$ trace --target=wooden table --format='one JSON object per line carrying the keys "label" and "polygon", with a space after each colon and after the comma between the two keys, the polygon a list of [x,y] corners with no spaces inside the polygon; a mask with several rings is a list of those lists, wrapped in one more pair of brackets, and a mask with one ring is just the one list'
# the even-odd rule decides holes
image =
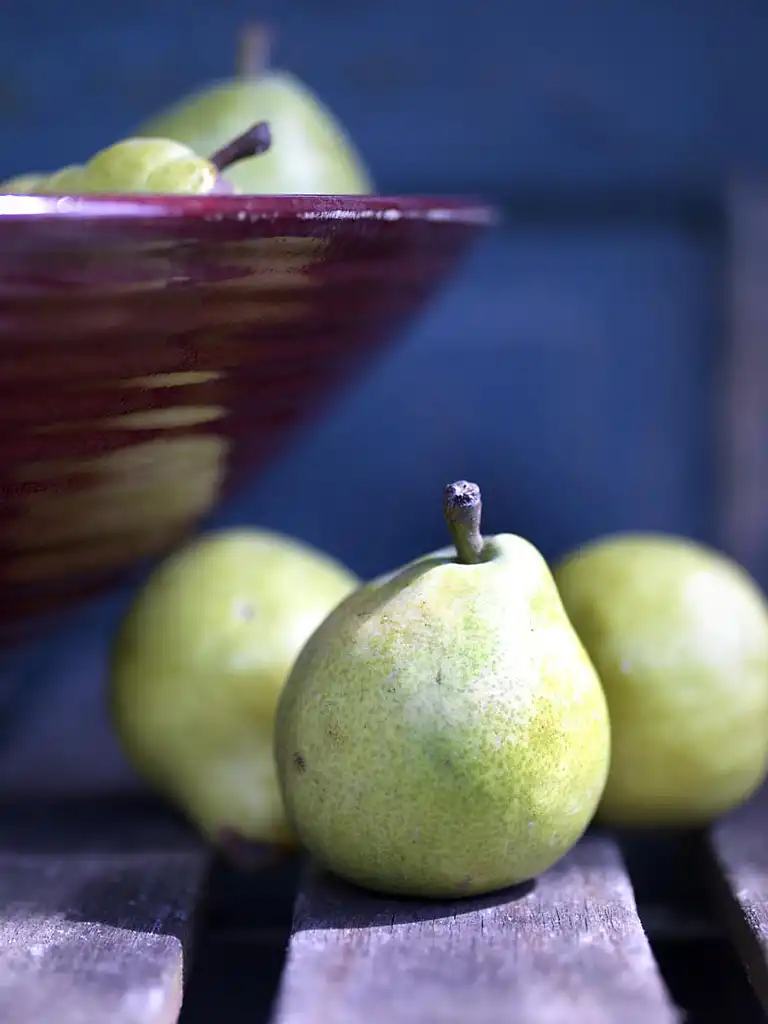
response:
{"label": "wooden table", "polygon": [[[633,885],[615,837],[595,831],[533,886],[484,898],[444,903],[387,900],[349,887],[307,863],[303,867],[282,976],[269,1018],[272,1024],[662,1024],[684,1020],[664,981],[637,909]],[[210,856],[189,828],[159,804],[0,807],[0,1021],[10,1024],[170,1024],[178,1020],[197,918],[206,898]],[[704,871],[707,908],[745,966],[757,997],[768,1017],[768,791],[706,833],[688,837],[691,871]],[[254,880],[246,915],[250,927],[259,928],[261,901]],[[244,992],[261,967],[258,955],[246,970]],[[727,1014],[719,1019],[735,1024],[747,1019]]]}

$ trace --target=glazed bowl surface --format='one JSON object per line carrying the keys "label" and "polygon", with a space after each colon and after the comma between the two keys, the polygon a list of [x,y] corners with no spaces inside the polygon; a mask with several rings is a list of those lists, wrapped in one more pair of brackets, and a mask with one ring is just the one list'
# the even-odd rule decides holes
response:
{"label": "glazed bowl surface", "polygon": [[20,637],[32,623],[106,587],[136,565],[163,554],[192,531],[245,478],[274,456],[289,432],[400,332],[446,279],[478,234],[493,221],[492,211],[480,202],[458,198],[316,197],[0,197],[0,646]]}

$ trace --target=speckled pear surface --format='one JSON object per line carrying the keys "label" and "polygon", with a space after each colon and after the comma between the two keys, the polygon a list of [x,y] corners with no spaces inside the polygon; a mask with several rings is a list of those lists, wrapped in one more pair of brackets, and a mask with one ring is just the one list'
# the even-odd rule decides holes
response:
{"label": "speckled pear surface", "polygon": [[330,610],[359,583],[357,577],[321,551],[271,531],[244,528],[211,532],[178,550],[157,568],[128,611],[114,643],[110,687],[111,714],[120,743],[139,774],[182,809],[209,839],[230,853],[233,836],[246,842],[291,843],[295,840],[285,820],[273,759],[273,720],[279,692],[301,645]]}
{"label": "speckled pear surface", "polygon": [[747,797],[763,779],[768,758],[768,604],[752,578],[726,556],[684,538],[652,534],[622,534],[597,540],[570,554],[554,570],[564,604],[601,677],[611,713],[613,745],[610,774],[599,811],[603,821],[634,826],[689,826],[708,822]]}
{"label": "speckled pear surface", "polygon": [[342,602],[317,630],[300,653],[281,696],[276,721],[276,762],[288,816],[311,853],[344,878],[375,890],[426,897],[450,897],[490,891],[533,878],[562,856],[584,832],[600,798],[608,769],[609,725],[604,697],[594,669],[566,617],[548,567],[539,552],[520,536],[500,535],[485,541],[478,564],[461,564],[453,547],[437,551],[359,589]]}

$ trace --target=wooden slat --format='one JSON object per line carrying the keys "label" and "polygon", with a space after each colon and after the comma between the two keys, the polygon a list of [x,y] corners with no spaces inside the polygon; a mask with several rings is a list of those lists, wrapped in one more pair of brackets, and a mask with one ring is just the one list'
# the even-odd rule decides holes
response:
{"label": "wooden slat", "polygon": [[56,810],[34,807],[27,809],[0,808],[0,1021],[16,1024],[171,1024],[177,1020],[181,1005],[185,959],[191,934],[193,915],[209,857],[193,833],[161,808],[96,804],[75,807],[64,803]]}
{"label": "wooden slat", "polygon": [[714,825],[710,831],[707,848],[711,870],[710,874],[719,910],[745,967],[754,990],[768,1014],[768,785],[749,802]]}
{"label": "wooden slat", "polygon": [[516,893],[450,903],[393,901],[357,890],[310,866],[296,905],[288,956],[272,1024],[479,1024],[666,1024],[678,1019],[661,979],[637,914],[632,889],[616,846],[603,836],[590,835],[525,894]]}
{"label": "wooden slat", "polygon": [[764,586],[768,584],[768,400],[768,213],[768,180],[734,182],[728,196],[728,337],[724,363],[718,373],[722,395],[720,430],[720,539],[723,546],[749,569]]}

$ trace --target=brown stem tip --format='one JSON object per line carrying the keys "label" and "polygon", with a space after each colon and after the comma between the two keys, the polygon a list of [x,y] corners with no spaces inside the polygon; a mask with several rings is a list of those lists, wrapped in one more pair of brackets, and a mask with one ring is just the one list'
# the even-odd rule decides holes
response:
{"label": "brown stem tip", "polygon": [[465,564],[477,564],[481,559],[484,543],[480,530],[482,504],[480,488],[475,484],[464,480],[460,480],[446,486],[443,496],[443,509],[445,518],[457,550],[458,560]]}
{"label": "brown stem tip", "polygon": [[265,121],[259,121],[245,132],[218,150],[209,158],[211,163],[221,172],[230,166],[242,160],[267,152],[273,143],[269,124]]}
{"label": "brown stem tip", "polygon": [[240,79],[261,77],[268,69],[273,36],[271,29],[263,23],[249,23],[244,24],[240,32],[238,41],[237,74]]}

